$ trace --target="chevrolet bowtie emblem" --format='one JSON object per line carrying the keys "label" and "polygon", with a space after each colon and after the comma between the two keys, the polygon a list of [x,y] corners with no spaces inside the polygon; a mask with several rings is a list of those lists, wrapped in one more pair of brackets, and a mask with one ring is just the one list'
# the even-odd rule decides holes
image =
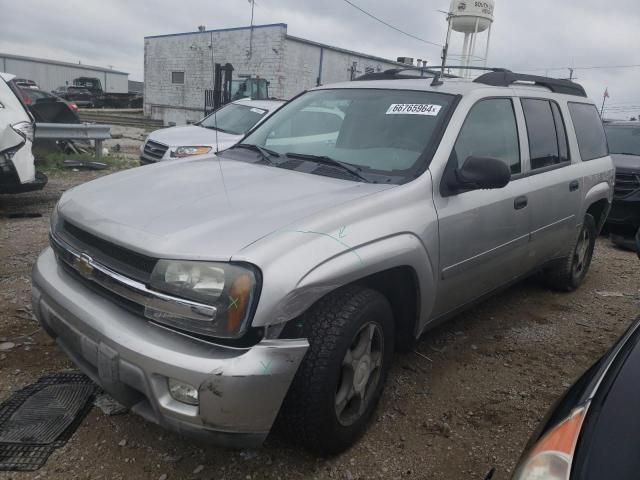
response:
{"label": "chevrolet bowtie emblem", "polygon": [[73,266],[82,276],[87,277],[91,276],[94,269],[91,264],[92,260],[91,257],[83,253],[80,257],[75,258],[73,262]]}

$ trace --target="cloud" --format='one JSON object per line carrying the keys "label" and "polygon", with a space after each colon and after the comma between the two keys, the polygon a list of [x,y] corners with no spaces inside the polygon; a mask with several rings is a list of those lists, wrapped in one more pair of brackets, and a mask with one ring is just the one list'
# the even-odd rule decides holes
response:
{"label": "cloud", "polygon": [[[109,0],[63,0],[57,3],[38,0],[23,0],[3,5],[3,30],[0,42],[0,51],[103,66],[111,65],[116,69],[130,72],[132,79],[143,79],[143,36],[196,30],[203,23],[209,28],[222,28],[246,25],[250,22],[250,4],[245,0],[182,0],[178,2],[166,0]],[[545,75],[568,77],[568,69],[544,69],[556,67],[640,64],[640,51],[637,47],[640,4],[637,0],[618,0],[614,7],[599,0],[540,0],[532,1],[496,0],[489,64]],[[317,41],[390,58],[401,56],[428,59],[432,65],[439,63],[440,49],[402,35],[368,17],[341,0],[256,0],[255,24],[287,22],[289,34]],[[438,43],[444,43],[446,32],[445,15],[437,10],[448,10],[449,0],[395,0],[391,2],[376,0],[353,0],[362,8],[416,36]],[[599,101],[605,88],[609,88],[612,105],[640,105],[640,68],[576,70],[575,74],[593,98]],[[451,52],[461,48],[459,37],[454,39]]]}

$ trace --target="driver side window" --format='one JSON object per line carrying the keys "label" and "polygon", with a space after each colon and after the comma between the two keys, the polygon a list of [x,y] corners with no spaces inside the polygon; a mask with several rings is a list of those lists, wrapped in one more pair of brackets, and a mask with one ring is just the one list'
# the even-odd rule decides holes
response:
{"label": "driver side window", "polygon": [[469,156],[484,157],[491,157],[504,161],[509,167],[512,175],[522,172],[517,125],[512,100],[507,98],[490,98],[492,99],[481,100],[472,107],[463,125],[451,155],[457,160],[457,167],[461,166]]}

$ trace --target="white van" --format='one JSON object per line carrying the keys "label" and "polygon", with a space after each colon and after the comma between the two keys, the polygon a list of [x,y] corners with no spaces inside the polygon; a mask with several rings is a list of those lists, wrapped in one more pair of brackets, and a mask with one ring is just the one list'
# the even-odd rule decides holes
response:
{"label": "white van", "polygon": [[16,76],[0,72],[0,193],[17,193],[42,189],[47,181],[46,176],[35,171],[34,158],[32,153],[35,125],[33,117],[24,105],[15,91],[16,87],[9,82]]}

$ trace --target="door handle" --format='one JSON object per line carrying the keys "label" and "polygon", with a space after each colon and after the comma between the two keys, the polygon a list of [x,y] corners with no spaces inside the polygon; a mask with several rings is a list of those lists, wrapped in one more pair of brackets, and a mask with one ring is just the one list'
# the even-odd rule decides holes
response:
{"label": "door handle", "polygon": [[525,208],[528,204],[528,198],[525,196],[520,196],[514,199],[514,208],[517,210]]}
{"label": "door handle", "polygon": [[579,189],[579,182],[578,180],[574,180],[570,182],[569,186],[569,190],[573,192]]}

